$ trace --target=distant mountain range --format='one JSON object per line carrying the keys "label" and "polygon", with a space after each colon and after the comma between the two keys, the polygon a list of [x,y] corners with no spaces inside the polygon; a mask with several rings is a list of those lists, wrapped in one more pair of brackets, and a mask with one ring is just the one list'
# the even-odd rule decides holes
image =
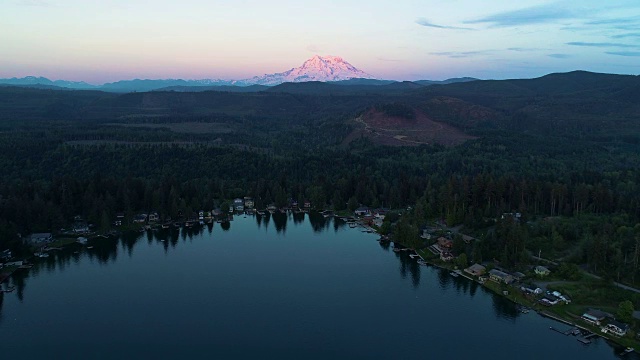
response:
{"label": "distant mountain range", "polygon": [[[378,80],[371,75],[355,67],[340,57],[316,55],[305,61],[301,66],[284,72],[264,75],[241,80],[201,79],[201,80],[165,79],[143,79],[125,80],[99,85],[92,85],[85,82],[78,82],[62,80],[53,81],[43,77],[30,76],[21,78],[0,79],[0,84],[54,89],[95,90],[114,92],[142,92],[158,90],[167,91],[209,91],[213,90],[237,92],[254,92],[266,90],[266,86],[274,86],[286,83],[315,82],[329,82],[341,85],[387,85],[398,82],[390,80]],[[457,78],[441,81],[423,80],[411,82],[417,86],[424,86],[478,80],[473,78]]]}

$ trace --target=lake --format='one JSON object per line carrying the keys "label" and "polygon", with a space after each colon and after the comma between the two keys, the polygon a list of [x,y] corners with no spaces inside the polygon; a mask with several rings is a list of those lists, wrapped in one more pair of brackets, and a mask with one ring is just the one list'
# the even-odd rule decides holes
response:
{"label": "lake", "polygon": [[395,359],[617,359],[619,351],[600,338],[586,346],[567,336],[549,330],[549,325],[564,329],[569,327],[533,313],[521,314],[512,303],[490,292],[478,284],[436,268],[420,266],[406,254],[393,252],[391,247],[377,242],[378,236],[350,228],[340,221],[324,218],[318,214],[276,214],[271,216],[237,216],[227,225],[215,224],[198,230],[136,234],[90,242],[93,250],[79,247],[54,253],[29,271],[20,270],[11,280],[18,290],[3,296],[0,303],[0,355],[5,359],[78,358],[120,359],[125,358],[184,358],[325,359],[330,358]]}

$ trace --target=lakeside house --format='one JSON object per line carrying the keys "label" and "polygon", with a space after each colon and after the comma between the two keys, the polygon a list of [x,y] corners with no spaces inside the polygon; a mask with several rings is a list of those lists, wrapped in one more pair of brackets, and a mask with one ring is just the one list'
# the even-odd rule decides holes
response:
{"label": "lakeside house", "polygon": [[550,274],[550,270],[544,266],[539,266],[541,265],[534,267],[534,271],[537,275],[542,276],[546,276]]}
{"label": "lakeside house", "polygon": [[522,214],[518,212],[514,212],[516,213],[503,213],[500,219],[511,218],[515,221],[518,222],[521,220]]}
{"label": "lakeside house", "polygon": [[489,271],[489,279],[498,283],[510,284],[514,280],[512,275],[497,269],[493,269]]}
{"label": "lakeside house", "polygon": [[89,233],[90,230],[88,224],[84,221],[80,220],[76,220],[74,224],[73,225],[73,232],[77,234],[84,234]]}
{"label": "lakeside house", "polygon": [[53,241],[53,237],[51,233],[35,233],[28,236],[26,238],[26,242],[31,245],[40,245],[52,242]]}
{"label": "lakeside house", "polygon": [[559,300],[559,298],[553,295],[549,294],[546,294],[538,301],[542,304],[548,306],[552,306],[557,304]]}
{"label": "lakeside house", "polygon": [[482,265],[478,264],[474,264],[463,270],[473,276],[480,276],[484,275],[486,271],[486,267]]}
{"label": "lakeside house", "polygon": [[244,200],[239,198],[237,198],[233,200],[233,207],[235,211],[240,211],[238,212],[244,211]]}
{"label": "lakeside house", "polygon": [[608,323],[602,330],[605,333],[611,333],[618,336],[623,336],[628,332],[630,328],[628,324],[624,323],[614,320],[610,320]]}
{"label": "lakeside house", "polygon": [[516,281],[520,282],[521,281],[526,277],[526,275],[520,272],[513,272],[512,275]]}
{"label": "lakeside house", "polygon": [[603,320],[607,318],[609,314],[606,313],[596,309],[589,309],[584,313],[582,314],[581,318],[585,321],[591,324],[597,325],[599,326]]}
{"label": "lakeside house", "polygon": [[244,197],[244,205],[245,209],[253,209],[255,204],[254,201],[252,197]]}
{"label": "lakeside house", "polygon": [[432,237],[430,228],[426,226],[422,226],[420,229],[420,238],[428,240],[432,239],[430,238]]}
{"label": "lakeside house", "polygon": [[453,246],[453,241],[444,237],[438,237],[436,245],[443,251],[450,251]]}
{"label": "lakeside house", "polygon": [[12,258],[12,253],[10,249],[7,249],[0,252],[0,259],[4,260],[8,260]]}
{"label": "lakeside house", "polygon": [[390,209],[384,208],[378,208],[373,211],[373,214],[376,219],[384,220],[385,217],[389,210]]}
{"label": "lakeside house", "polygon": [[310,201],[309,200],[305,200],[303,203],[303,209],[307,211],[311,209],[312,205]]}
{"label": "lakeside house", "polygon": [[120,226],[123,224],[125,216],[124,212],[120,212],[116,213],[116,220],[114,221],[114,225],[116,226]]}
{"label": "lakeside house", "polygon": [[358,208],[353,213],[357,216],[362,216],[366,215],[370,213],[370,209],[369,208],[365,206],[362,206]]}
{"label": "lakeside house", "polygon": [[442,253],[441,251],[440,258],[441,260],[446,262],[454,259],[454,257],[452,253],[448,251],[443,251]]}
{"label": "lakeside house", "polygon": [[534,287],[525,286],[523,286],[520,288],[523,293],[528,294],[532,294],[537,295],[542,293],[544,291],[540,288],[538,287],[532,288]]}
{"label": "lakeside house", "polygon": [[148,215],[148,221],[151,222],[155,222],[160,220],[160,217],[158,213],[157,212],[153,212]]}
{"label": "lakeside house", "polygon": [[133,222],[139,224],[143,224],[146,222],[147,218],[147,214],[143,213],[133,216],[135,217],[134,218]]}

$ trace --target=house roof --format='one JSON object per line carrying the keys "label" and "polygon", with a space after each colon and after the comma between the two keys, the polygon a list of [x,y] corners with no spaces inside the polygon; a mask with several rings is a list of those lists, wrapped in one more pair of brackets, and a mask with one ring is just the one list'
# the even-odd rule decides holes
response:
{"label": "house roof", "polygon": [[477,264],[474,264],[470,266],[469,265],[469,269],[478,269],[485,270],[486,268],[486,267],[482,265],[475,263]]}
{"label": "house roof", "polygon": [[486,271],[486,268],[483,266],[478,264],[474,264],[465,269],[465,271],[466,271],[473,274],[477,274],[482,273]]}
{"label": "house roof", "polygon": [[540,272],[550,272],[550,270],[544,266],[539,265],[535,267],[534,270]]}
{"label": "house roof", "polygon": [[495,269],[493,269],[489,271],[489,274],[492,275],[502,278],[512,277],[511,275],[502,271]]}
{"label": "house roof", "polygon": [[585,313],[585,315],[588,315],[596,319],[601,320],[607,317],[608,314],[599,310],[595,309],[588,309]]}
{"label": "house roof", "polygon": [[620,322],[615,320],[610,320],[608,324],[611,325],[612,325],[624,331],[628,330],[629,329],[629,325],[625,323]]}

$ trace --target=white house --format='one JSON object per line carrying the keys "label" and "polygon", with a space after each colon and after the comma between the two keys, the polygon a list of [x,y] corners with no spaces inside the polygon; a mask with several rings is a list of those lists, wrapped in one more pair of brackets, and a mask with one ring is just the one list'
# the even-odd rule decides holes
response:
{"label": "white house", "polygon": [[534,271],[537,275],[544,276],[548,275],[550,274],[550,270],[547,268],[543,266],[536,266],[534,269]]}

